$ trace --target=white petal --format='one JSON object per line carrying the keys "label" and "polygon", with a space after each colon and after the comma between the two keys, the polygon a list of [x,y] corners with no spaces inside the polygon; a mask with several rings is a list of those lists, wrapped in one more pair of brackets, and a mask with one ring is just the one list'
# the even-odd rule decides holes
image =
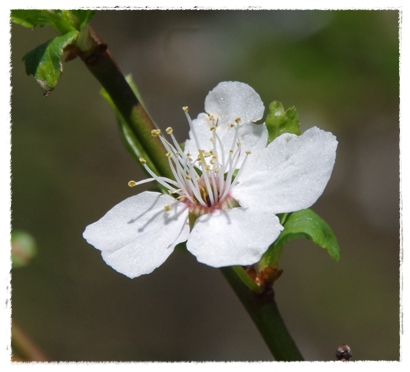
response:
{"label": "white petal", "polygon": [[251,87],[244,83],[238,82],[220,82],[207,96],[205,102],[205,111],[215,117],[221,119],[219,124],[225,126],[235,122],[235,119],[239,117],[242,123],[247,123],[261,119],[264,111],[264,106],[259,95]]}
{"label": "white petal", "polygon": [[[177,244],[186,240],[189,233],[189,228],[187,222],[187,211],[184,204],[177,202],[171,196],[150,192],[144,192],[126,199],[114,207],[98,221],[88,226],[82,235],[89,244],[102,251],[102,256],[106,263],[119,272],[131,278],[150,273],[164,262],[173,251]],[[171,205],[171,211],[164,212],[164,205]]]}
{"label": "white petal", "polygon": [[235,265],[249,265],[259,261],[263,253],[267,250],[269,246],[277,237],[283,228],[280,224],[278,218],[272,213],[264,211],[253,210],[241,208],[234,208],[229,210],[217,210],[212,213],[201,216],[196,222],[187,242],[187,249],[197,257],[198,261],[213,267],[219,267]]}
{"label": "white petal", "polygon": [[322,193],[329,179],[334,166],[337,144],[336,136],[314,127],[299,136],[288,134],[284,134],[277,138],[264,150],[256,154],[251,154],[237,186],[233,188],[232,195],[242,207],[249,207],[269,210],[275,213],[291,212],[307,208],[314,204]]}

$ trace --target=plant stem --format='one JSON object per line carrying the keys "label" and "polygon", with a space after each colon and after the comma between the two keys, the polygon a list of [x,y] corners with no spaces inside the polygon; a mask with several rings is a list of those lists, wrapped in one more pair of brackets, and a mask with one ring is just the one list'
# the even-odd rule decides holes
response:
{"label": "plant stem", "polygon": [[106,45],[101,42],[91,29],[90,35],[92,43],[91,51],[76,51],[89,70],[98,80],[109,95],[124,119],[128,124],[131,129],[160,174],[161,175],[173,179],[173,175],[169,167],[168,161],[165,155],[166,152],[159,138],[151,136],[151,130],[157,128],[144,108],[139,102],[137,98],[109,52]]}
{"label": "plant stem", "polygon": [[302,361],[304,360],[296,345],[290,335],[283,321],[278,309],[274,298],[274,294],[272,289],[259,293],[254,292],[247,288],[231,267],[220,268],[223,274],[244,306],[254,322],[276,361]]}

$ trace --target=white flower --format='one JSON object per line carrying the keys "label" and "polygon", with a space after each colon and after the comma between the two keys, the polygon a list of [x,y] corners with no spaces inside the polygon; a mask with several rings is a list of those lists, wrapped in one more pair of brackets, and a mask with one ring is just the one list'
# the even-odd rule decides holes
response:
{"label": "white flower", "polygon": [[276,214],[295,211],[310,207],[322,193],[330,177],[334,165],[337,140],[332,134],[314,127],[299,136],[291,134],[283,134],[267,145],[268,132],[265,125],[252,123],[262,118],[264,107],[259,95],[248,85],[237,82],[222,82],[207,95],[205,102],[205,113],[192,122],[184,107],[190,127],[189,137],[182,152],[169,127],[166,131],[172,142],[167,141],[157,129],[152,133],[158,135],[168,151],[167,155],[175,180],[157,176],[142,162],[152,178],[138,182],[131,182],[132,186],[155,180],[167,188],[170,195],[146,191],[125,200],[117,205],[98,221],[88,226],[83,235],[87,241],[101,251],[105,262],[119,272],[132,278],[151,272],[165,261],[178,243],[187,241],[187,249],[201,262],[214,267],[237,265],[249,265],[257,262],[283,229]]}

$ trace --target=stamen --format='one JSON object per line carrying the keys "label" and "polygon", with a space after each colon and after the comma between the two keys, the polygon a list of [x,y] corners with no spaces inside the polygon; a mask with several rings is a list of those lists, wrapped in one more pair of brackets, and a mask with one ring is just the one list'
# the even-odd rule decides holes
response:
{"label": "stamen", "polygon": [[166,133],[169,134],[173,133],[173,128],[172,127],[168,127],[166,130]]}
{"label": "stamen", "polygon": [[138,184],[134,181],[132,180],[128,182],[128,186],[130,187],[134,187]]}
{"label": "stamen", "polygon": [[153,137],[157,137],[161,134],[161,130],[159,129],[153,129],[152,131],[151,129],[151,134]]}
{"label": "stamen", "polygon": [[169,212],[171,210],[171,206],[169,205],[165,205],[163,209],[164,209],[164,212]]}
{"label": "stamen", "polygon": [[246,163],[248,157],[251,153],[251,151],[246,151],[246,155],[245,158],[242,163],[236,176],[233,182],[232,183],[230,188],[234,187],[238,182],[241,174],[242,173]]}

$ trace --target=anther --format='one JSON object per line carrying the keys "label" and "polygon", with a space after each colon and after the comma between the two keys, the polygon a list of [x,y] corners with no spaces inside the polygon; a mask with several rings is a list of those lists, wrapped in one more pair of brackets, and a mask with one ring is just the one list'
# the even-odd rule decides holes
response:
{"label": "anther", "polygon": [[188,106],[186,106],[182,108],[185,113],[188,113]]}
{"label": "anther", "polygon": [[210,129],[210,131],[215,131],[216,129],[216,127],[215,126],[211,126]]}
{"label": "anther", "polygon": [[166,157],[171,158],[172,156],[173,155],[169,152],[167,152],[166,155]]}
{"label": "anther", "polygon": [[139,158],[139,160],[141,163],[142,164],[146,164],[146,160],[143,158]]}
{"label": "anther", "polygon": [[252,152],[248,150],[247,152],[246,150],[246,155],[250,155],[251,153]]}
{"label": "anther", "polygon": [[170,211],[171,207],[170,205],[165,205],[164,208],[164,212],[166,212]]}
{"label": "anther", "polygon": [[231,128],[236,126],[232,123],[230,123],[229,126]]}
{"label": "anther", "polygon": [[239,124],[241,120],[239,117],[235,119],[235,122]]}
{"label": "anther", "polygon": [[215,142],[215,139],[213,138],[208,139],[213,143]]}
{"label": "anther", "polygon": [[238,147],[241,147],[242,145],[241,141],[240,143],[239,141],[237,144]]}
{"label": "anther", "polygon": [[191,176],[188,174],[186,174],[185,177],[188,181],[189,180],[191,179]]}
{"label": "anther", "polygon": [[138,184],[134,181],[132,180],[128,182],[128,186],[130,187],[134,187]]}
{"label": "anther", "polygon": [[166,133],[169,134],[173,133],[173,128],[172,127],[168,127],[167,129],[166,127]]}
{"label": "anther", "polygon": [[154,129],[151,131],[151,135],[154,137],[158,137],[161,133],[161,130],[159,129]]}

